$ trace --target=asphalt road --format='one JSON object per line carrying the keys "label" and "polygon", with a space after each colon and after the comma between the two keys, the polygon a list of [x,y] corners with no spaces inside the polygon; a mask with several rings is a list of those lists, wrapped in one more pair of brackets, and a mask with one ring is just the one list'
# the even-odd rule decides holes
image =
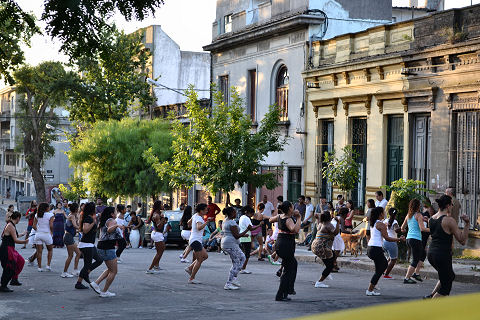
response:
{"label": "asphalt road", "polygon": [[[332,287],[325,289],[314,288],[313,284],[323,269],[322,265],[310,263],[299,263],[296,285],[296,294],[291,302],[275,302],[274,298],[279,282],[275,274],[277,268],[265,262],[251,261],[248,268],[253,274],[238,276],[243,288],[236,291],[225,291],[223,287],[230,267],[229,257],[222,254],[212,253],[202,267],[197,277],[204,284],[196,285],[187,284],[188,277],[183,269],[186,265],[179,262],[178,256],[180,251],[175,248],[169,248],[162,259],[161,266],[164,270],[160,274],[152,275],[144,274],[155,252],[149,249],[130,249],[125,251],[122,257],[125,262],[119,266],[119,272],[110,290],[118,295],[114,298],[102,299],[92,290],[74,290],[75,280],[59,278],[66,255],[66,249],[54,249],[52,266],[53,272],[37,273],[37,268],[26,266],[20,276],[22,287],[13,287],[14,293],[0,293],[0,319],[98,319],[102,317],[110,319],[242,319],[282,319],[323,312],[415,299],[429,293],[435,282],[431,279],[416,285],[405,285],[399,280],[380,280],[379,285],[382,297],[365,297],[365,289],[372,274],[365,271],[343,269],[340,273],[333,274],[333,281],[327,281]],[[479,290],[477,285],[454,283],[453,294],[474,292]],[[93,280],[106,267],[103,265],[92,273]],[[33,249],[18,250],[25,257],[32,253]]]}

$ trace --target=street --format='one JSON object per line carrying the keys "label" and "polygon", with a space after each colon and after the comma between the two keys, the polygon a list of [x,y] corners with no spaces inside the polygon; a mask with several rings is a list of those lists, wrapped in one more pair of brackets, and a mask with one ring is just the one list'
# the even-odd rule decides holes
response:
{"label": "street", "polygon": [[[254,257],[248,267],[252,275],[238,275],[243,288],[236,291],[225,291],[223,287],[230,267],[230,257],[220,253],[209,253],[209,259],[203,264],[197,277],[204,284],[194,285],[187,284],[187,275],[183,269],[186,265],[179,262],[178,256],[180,252],[175,246],[166,250],[160,264],[163,269],[160,274],[152,275],[144,274],[154,255],[154,251],[149,249],[128,249],[122,255],[123,263],[119,265],[119,272],[110,290],[116,293],[117,297],[102,299],[92,290],[74,290],[75,278],[66,279],[60,278],[67,249],[54,249],[51,273],[47,272],[39,273],[36,267],[25,266],[19,280],[24,284],[20,287],[13,287],[14,293],[0,294],[0,319],[59,319],[68,318],[97,319],[104,317],[111,319],[242,319],[283,319],[317,313],[415,299],[419,299],[430,291],[435,284],[434,280],[426,280],[423,284],[405,285],[399,280],[387,280],[381,279],[378,286],[383,296],[378,297],[365,297],[365,289],[371,277],[371,272],[349,269],[344,269],[333,275],[334,281],[327,281],[332,287],[325,289],[314,288],[313,285],[324,266],[312,263],[299,263],[296,285],[297,296],[292,296],[292,302],[275,302],[274,298],[278,285],[278,278],[274,275],[277,268],[266,262],[258,262]],[[468,293],[478,291],[478,286],[454,282],[453,294]],[[33,249],[22,249],[17,245],[19,251],[25,258],[32,253]],[[103,265],[93,272],[91,278],[95,279],[106,266]],[[44,262],[47,256],[44,250]],[[84,264],[80,259],[80,267]]]}

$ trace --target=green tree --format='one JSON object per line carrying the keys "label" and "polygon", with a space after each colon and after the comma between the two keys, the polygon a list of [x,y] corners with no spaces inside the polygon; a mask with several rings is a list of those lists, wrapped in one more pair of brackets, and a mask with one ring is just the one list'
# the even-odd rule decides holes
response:
{"label": "green tree", "polygon": [[150,152],[147,154],[160,177],[168,173],[171,177],[170,184],[173,188],[190,187],[197,181],[212,192],[223,191],[227,192],[233,191],[237,182],[241,186],[246,183],[256,187],[265,186],[270,189],[275,188],[278,184],[276,177],[273,173],[263,173],[259,172],[262,163],[269,153],[283,151],[284,139],[280,138],[278,123],[280,113],[277,107],[272,106],[262,120],[258,129],[253,133],[251,120],[245,112],[244,104],[237,91],[232,87],[230,103],[225,103],[221,92],[213,90],[214,105],[211,109],[200,107],[197,94],[191,86],[187,91],[186,116],[190,121],[190,125],[186,126],[178,119],[172,120],[172,133],[174,140],[172,145],[173,155],[171,161],[163,161]]}
{"label": "green tree", "polygon": [[25,160],[32,174],[38,201],[42,202],[46,201],[44,178],[41,169],[44,160],[50,157],[54,154],[54,150],[51,144],[55,139],[55,134],[46,128],[47,123],[55,126],[57,119],[55,112],[55,108],[63,106],[67,103],[70,89],[77,79],[77,74],[65,70],[63,65],[59,62],[44,62],[35,67],[27,66],[22,67],[14,73],[17,93],[23,97],[19,101],[19,110],[16,115],[18,124],[22,134],[18,148],[22,150],[25,155]]}
{"label": "green tree", "polygon": [[113,120],[96,122],[90,129],[80,132],[76,143],[68,153],[71,164],[82,168],[82,173],[85,177],[85,184],[90,192],[110,197],[125,196],[142,196],[147,194],[153,196],[160,192],[169,190],[168,176],[158,177],[155,173],[149,162],[143,155],[148,150],[154,156],[162,161],[170,160],[172,153],[171,148],[172,138],[170,134],[170,123],[159,120],[146,120],[140,121],[127,118],[120,121]]}
{"label": "green tree", "polygon": [[351,146],[346,146],[341,149],[342,153],[340,157],[336,156],[335,152],[330,152],[332,153],[325,152],[324,157],[324,163],[325,165],[322,169],[322,176],[335,186],[338,186],[341,191],[347,194],[356,187],[360,176],[360,164],[355,161],[358,155]]}
{"label": "green tree", "polygon": [[69,200],[72,201],[80,201],[80,199],[83,199],[88,197],[87,192],[87,188],[85,187],[85,183],[83,179],[79,176],[75,177],[76,176],[72,176],[69,180],[68,186],[61,184],[59,185],[59,189],[61,192],[64,198]]}
{"label": "green tree", "polygon": [[68,107],[71,119],[81,126],[99,121],[112,119],[119,120],[129,115],[134,108],[145,108],[154,102],[150,86],[144,81],[147,75],[145,71],[150,55],[149,51],[145,49],[141,41],[143,33],[126,34],[115,29],[111,32],[103,32],[99,35],[102,46],[98,52],[88,56],[84,56],[73,60],[82,76],[81,82],[73,94],[72,100]]}
{"label": "green tree", "polygon": [[32,15],[23,11],[14,0],[4,0],[0,2],[0,75],[11,85],[15,82],[12,73],[15,70],[24,62],[24,54],[21,48],[21,43],[30,44],[30,40],[33,35],[40,32],[35,23],[35,17]]}

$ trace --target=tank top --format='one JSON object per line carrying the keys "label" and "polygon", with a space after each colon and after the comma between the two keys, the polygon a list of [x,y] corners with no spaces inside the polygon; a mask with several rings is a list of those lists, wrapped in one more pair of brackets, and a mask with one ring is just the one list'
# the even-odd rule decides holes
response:
{"label": "tank top", "polygon": [[389,220],[388,218],[383,221],[383,222],[387,227],[387,232],[389,237],[393,238],[397,238],[397,234],[394,228],[394,225],[399,223],[396,221],[398,220],[394,220],[390,229],[388,225],[389,224]]}
{"label": "tank top", "polygon": [[444,253],[451,254],[452,247],[453,235],[451,234],[447,234],[443,229],[442,225],[442,221],[445,216],[441,216],[440,218],[436,219],[430,218],[429,222],[431,235],[432,240],[429,248],[429,252],[434,251],[438,253]]}
{"label": "tank top", "polygon": [[[163,230],[160,230],[156,222],[152,219],[151,222],[155,232],[158,232],[163,233]],[[156,214],[161,215],[158,212]],[[153,214],[155,215],[155,213]],[[153,219],[153,216],[152,217]]]}
{"label": "tank top", "polygon": [[76,234],[76,229],[73,225],[72,221],[68,219],[67,218],[65,229],[65,231],[69,233],[73,236],[77,235]]}
{"label": "tank top", "polygon": [[286,224],[287,220],[290,219],[295,222],[295,221],[292,216],[287,218],[279,218],[278,222],[278,226],[279,230],[283,231],[284,233],[293,234],[290,230]]}
{"label": "tank top", "polygon": [[[6,227],[5,225],[4,231],[2,233],[2,246],[15,247],[15,243],[13,237],[10,235],[4,235],[5,230],[8,225],[8,223]],[[12,224],[14,227],[18,238],[18,233],[16,229],[16,226],[12,223]]]}
{"label": "tank top", "polygon": [[374,225],[371,229],[371,237],[368,243],[368,246],[379,247],[383,247],[383,238],[381,232],[376,228],[376,224],[379,223],[383,223],[382,221],[378,220],[377,220]]}
{"label": "tank top", "polygon": [[49,212],[44,212],[44,213],[43,217],[39,218],[37,213],[36,219],[37,217],[37,233],[50,233],[50,220],[54,215],[53,213]]}
{"label": "tank top", "polygon": [[[85,233],[83,233],[80,242],[94,244],[95,242],[95,238],[96,234],[97,226],[95,223],[90,230],[89,232]],[[83,223],[87,223],[89,224],[93,222],[93,218],[92,217],[87,215],[87,216],[84,217]]]}
{"label": "tank top", "polygon": [[415,217],[415,213],[411,218],[407,220],[408,226],[408,233],[406,239],[416,239],[421,241],[422,239],[420,228],[418,222]]}

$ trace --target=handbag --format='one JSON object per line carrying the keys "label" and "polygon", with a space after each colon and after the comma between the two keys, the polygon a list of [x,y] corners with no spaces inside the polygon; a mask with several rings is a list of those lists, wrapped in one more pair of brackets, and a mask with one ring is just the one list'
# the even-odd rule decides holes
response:
{"label": "handbag", "polygon": [[114,232],[110,233],[107,231],[108,229],[106,225],[102,227],[101,234],[99,241],[114,241],[119,240],[123,237],[115,230]]}

